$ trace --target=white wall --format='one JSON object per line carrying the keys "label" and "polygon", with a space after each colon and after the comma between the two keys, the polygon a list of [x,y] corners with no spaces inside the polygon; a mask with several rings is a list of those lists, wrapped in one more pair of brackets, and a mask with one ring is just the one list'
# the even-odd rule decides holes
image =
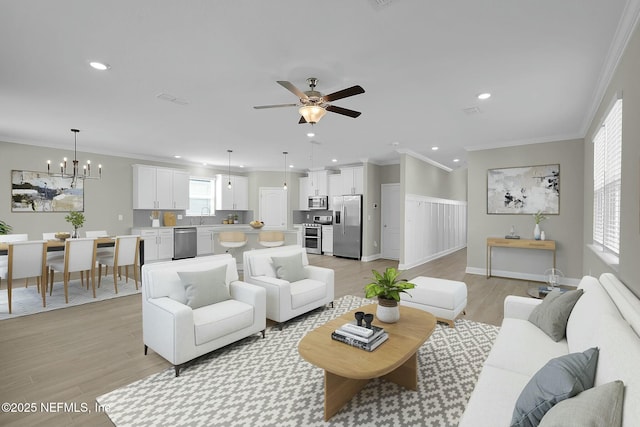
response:
{"label": "white wall", "polygon": [[[548,239],[557,241],[557,267],[569,278],[578,278],[582,277],[583,177],[583,140],[572,140],[469,152],[468,157],[468,215],[469,219],[468,230],[467,273],[485,274],[486,260],[486,237],[503,237],[509,232],[512,225],[521,237],[532,239],[535,224],[532,215],[487,214],[487,169],[549,164],[560,164],[560,215],[551,215],[541,225]],[[523,278],[537,275],[542,280],[546,269],[552,266],[552,252],[520,249],[493,248],[492,268],[505,276]]]}
{"label": "white wall", "polygon": [[[585,244],[582,246],[583,266],[583,274],[599,275],[603,272],[611,272],[617,275],[636,295],[640,296],[640,140],[640,77],[640,28],[636,28],[607,89],[594,119],[591,123],[584,142],[584,203],[582,208],[584,212],[583,240]],[[622,145],[621,231],[619,267],[613,268],[602,261],[587,245],[592,242],[593,212],[593,150],[592,137],[606,114],[616,92],[622,93],[623,102]]]}

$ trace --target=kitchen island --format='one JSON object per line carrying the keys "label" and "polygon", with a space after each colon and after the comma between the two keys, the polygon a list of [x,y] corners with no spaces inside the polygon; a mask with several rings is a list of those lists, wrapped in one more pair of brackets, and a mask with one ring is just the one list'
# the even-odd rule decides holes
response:
{"label": "kitchen island", "polygon": [[218,236],[220,232],[235,231],[244,232],[247,237],[247,244],[240,248],[234,249],[230,252],[241,263],[243,251],[248,250],[263,248],[258,242],[258,236],[261,231],[283,231],[285,236],[285,245],[298,244],[300,230],[294,229],[285,229],[281,227],[264,227],[260,229],[255,229],[247,224],[222,224],[210,225],[180,225],[168,227],[133,227],[130,233],[141,236],[145,241],[145,262],[162,261],[171,260],[174,255],[173,249],[174,245],[173,237],[175,228],[197,228],[197,256],[203,256],[215,254],[222,254],[227,252],[227,248],[221,246],[218,240]]}

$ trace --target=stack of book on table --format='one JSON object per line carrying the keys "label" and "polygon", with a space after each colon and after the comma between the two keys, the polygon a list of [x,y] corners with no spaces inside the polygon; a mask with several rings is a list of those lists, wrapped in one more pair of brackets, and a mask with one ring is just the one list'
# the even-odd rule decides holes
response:
{"label": "stack of book on table", "polygon": [[383,328],[373,325],[369,328],[358,326],[352,323],[347,323],[332,333],[332,339],[336,340],[367,351],[372,351],[388,339],[388,335]]}

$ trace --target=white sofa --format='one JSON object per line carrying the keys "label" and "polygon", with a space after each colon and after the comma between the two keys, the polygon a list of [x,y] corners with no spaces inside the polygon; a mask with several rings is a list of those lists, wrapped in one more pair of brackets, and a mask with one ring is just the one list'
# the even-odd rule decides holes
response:
{"label": "white sofa", "polygon": [[[174,261],[145,264],[142,268],[142,303],[144,352],[149,347],[174,365],[176,377],[185,363],[197,357],[259,332],[264,336],[266,325],[266,293],[262,288],[239,281],[235,259],[227,254]],[[232,299],[194,309],[187,305],[187,296],[178,272],[186,272],[210,270],[226,263],[226,282]]]}
{"label": "white sofa", "polygon": [[[245,251],[243,257],[244,281],[265,288],[267,296],[267,318],[281,324],[286,321],[314,309],[333,302],[334,296],[334,273],[332,269],[309,265],[306,249],[298,245],[290,245],[273,248]],[[292,283],[278,278],[271,257],[285,257],[296,254],[301,254],[305,278]]]}
{"label": "white sofa", "polygon": [[532,376],[551,359],[570,353],[582,352],[592,347],[599,347],[599,354],[594,387],[617,380],[624,381],[623,426],[631,427],[640,426],[640,312],[640,300],[634,295],[612,274],[603,274],[599,279],[586,275],[578,285],[584,292],[572,310],[566,327],[566,338],[556,342],[528,321],[529,314],[541,300],[508,295],[504,303],[504,320],[497,338],[487,359],[460,422],[459,427],[492,427],[509,426],[518,397]]}

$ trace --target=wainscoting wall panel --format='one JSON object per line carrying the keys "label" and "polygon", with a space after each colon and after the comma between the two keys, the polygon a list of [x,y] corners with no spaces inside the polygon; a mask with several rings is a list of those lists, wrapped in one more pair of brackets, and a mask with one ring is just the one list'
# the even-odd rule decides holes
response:
{"label": "wainscoting wall panel", "polygon": [[467,202],[429,197],[417,195],[406,195],[405,202],[404,256],[399,265],[399,269],[408,269],[427,262],[466,247],[467,241]]}

